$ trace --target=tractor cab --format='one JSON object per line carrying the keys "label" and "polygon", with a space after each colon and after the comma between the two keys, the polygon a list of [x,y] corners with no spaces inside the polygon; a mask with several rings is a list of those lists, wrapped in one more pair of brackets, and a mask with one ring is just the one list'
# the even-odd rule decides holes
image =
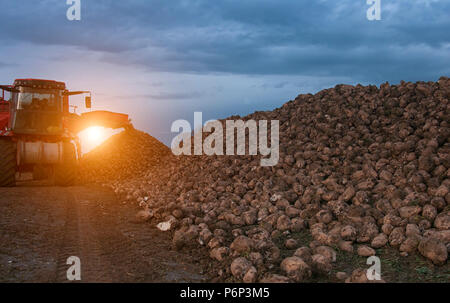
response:
{"label": "tractor cab", "polygon": [[[39,135],[60,135],[64,132],[63,117],[69,115],[69,96],[87,93],[83,91],[77,92],[67,92],[65,83],[51,80],[29,79],[16,79],[13,86],[1,86],[2,90],[9,92],[11,96],[8,102],[0,100],[0,110],[4,109],[8,105],[7,111],[9,111],[10,120],[9,118],[8,128],[18,134]],[[90,97],[86,97],[86,104],[90,107],[91,100]]]}
{"label": "tractor cab", "polygon": [[60,135],[63,131],[62,123],[63,111],[63,94],[65,90],[65,83],[47,80],[23,79],[19,79],[14,81],[14,88],[11,101],[11,129],[16,133],[38,135]]}

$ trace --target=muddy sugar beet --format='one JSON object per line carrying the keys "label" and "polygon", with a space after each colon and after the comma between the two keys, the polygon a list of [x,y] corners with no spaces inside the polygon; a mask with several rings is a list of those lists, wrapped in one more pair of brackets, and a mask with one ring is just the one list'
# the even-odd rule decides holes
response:
{"label": "muddy sugar beet", "polygon": [[[266,282],[301,282],[319,278],[334,281],[367,282],[366,269],[350,264],[343,266],[339,263],[350,259],[347,254],[353,254],[365,264],[367,257],[379,256],[381,260],[381,279],[389,282],[390,277],[383,274],[389,265],[379,251],[392,251],[400,263],[408,256],[434,266],[435,270],[448,268],[448,252],[450,248],[450,125],[450,79],[443,77],[436,82],[402,82],[397,85],[383,84],[379,87],[341,85],[312,94],[302,95],[272,111],[256,112],[243,118],[231,117],[226,120],[279,121],[279,160],[277,166],[265,167],[260,165],[261,154],[253,155],[184,155],[174,156],[170,150],[141,132],[121,138],[138,149],[122,145],[110,148],[119,150],[111,156],[107,150],[90,154],[84,173],[91,180],[101,180],[115,191],[118,196],[149,211],[141,228],[154,228],[161,222],[172,222],[166,233],[171,233],[173,248],[187,252],[203,247],[205,258],[211,259],[213,281]],[[416,275],[415,267],[407,267],[408,274]],[[143,137],[147,138],[144,146],[140,143]],[[334,269],[340,275],[330,275]]]}
{"label": "muddy sugar beet", "polygon": [[[194,155],[224,155],[224,148],[227,156],[238,155],[246,155],[246,148],[248,151],[248,155],[257,155],[258,151],[263,156],[269,156],[269,158],[260,160],[261,166],[273,166],[277,164],[279,159],[279,120],[271,120],[270,139],[270,148],[268,145],[268,120],[262,120],[258,121],[252,120],[225,120],[225,126],[226,130],[224,139],[223,122],[216,120],[207,121],[202,127],[202,112],[194,112],[194,125],[200,125],[194,133],[193,148],[191,137],[191,127],[189,122],[185,120],[178,120],[173,123],[171,127],[172,132],[181,132],[173,140],[171,145],[174,155],[191,155],[193,150]],[[204,131],[210,134],[203,138]],[[246,130],[248,130],[248,142],[246,146],[247,139]]]}
{"label": "muddy sugar beet", "polygon": [[164,162],[165,157],[170,155],[170,149],[154,138],[147,134],[133,129],[129,129],[112,137],[97,148],[83,156],[80,169],[81,181],[86,182],[103,182],[118,179],[123,179],[127,180],[135,178],[149,169],[154,166]]}

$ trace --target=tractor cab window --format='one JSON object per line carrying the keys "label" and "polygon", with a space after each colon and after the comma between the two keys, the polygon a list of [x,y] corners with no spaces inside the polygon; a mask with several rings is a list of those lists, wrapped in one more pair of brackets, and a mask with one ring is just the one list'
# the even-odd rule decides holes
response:
{"label": "tractor cab window", "polygon": [[45,93],[41,93],[21,92],[18,96],[18,105],[17,109],[44,111],[57,111],[57,105],[56,98],[55,94]]}
{"label": "tractor cab window", "polygon": [[45,135],[52,134],[58,134],[62,132],[62,116],[61,107],[58,103],[61,99],[57,91],[49,90],[39,90],[37,93],[36,90],[21,87],[19,93],[17,93],[15,116],[13,120],[13,129],[16,133],[39,134]]}
{"label": "tractor cab window", "polygon": [[2,90],[0,90],[0,101],[6,101],[10,102],[12,97],[12,94],[10,92]]}

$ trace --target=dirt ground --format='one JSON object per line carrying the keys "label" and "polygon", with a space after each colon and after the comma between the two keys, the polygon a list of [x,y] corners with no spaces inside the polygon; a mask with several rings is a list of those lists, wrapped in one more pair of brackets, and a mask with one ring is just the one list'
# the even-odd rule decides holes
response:
{"label": "dirt ground", "polygon": [[81,263],[81,282],[197,282],[208,281],[207,273],[202,273],[203,264],[202,257],[194,253],[176,252],[170,248],[170,235],[161,232],[147,223],[138,223],[135,218],[137,207],[117,200],[114,194],[105,188],[80,186],[67,188],[47,186],[44,182],[21,182],[16,188],[0,188],[0,282],[68,282],[66,272],[69,267],[66,263],[68,256],[79,256]]}

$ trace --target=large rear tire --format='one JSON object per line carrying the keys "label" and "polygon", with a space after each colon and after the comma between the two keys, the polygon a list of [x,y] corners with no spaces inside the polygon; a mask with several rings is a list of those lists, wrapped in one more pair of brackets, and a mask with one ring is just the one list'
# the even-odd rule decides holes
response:
{"label": "large rear tire", "polygon": [[0,187],[13,187],[17,184],[15,182],[16,166],[16,144],[12,141],[8,139],[4,139],[0,138]]}
{"label": "large rear tire", "polygon": [[59,186],[71,186],[76,183],[77,175],[77,158],[75,146],[69,142],[63,142],[63,152],[62,163],[56,166],[55,171],[55,184]]}

